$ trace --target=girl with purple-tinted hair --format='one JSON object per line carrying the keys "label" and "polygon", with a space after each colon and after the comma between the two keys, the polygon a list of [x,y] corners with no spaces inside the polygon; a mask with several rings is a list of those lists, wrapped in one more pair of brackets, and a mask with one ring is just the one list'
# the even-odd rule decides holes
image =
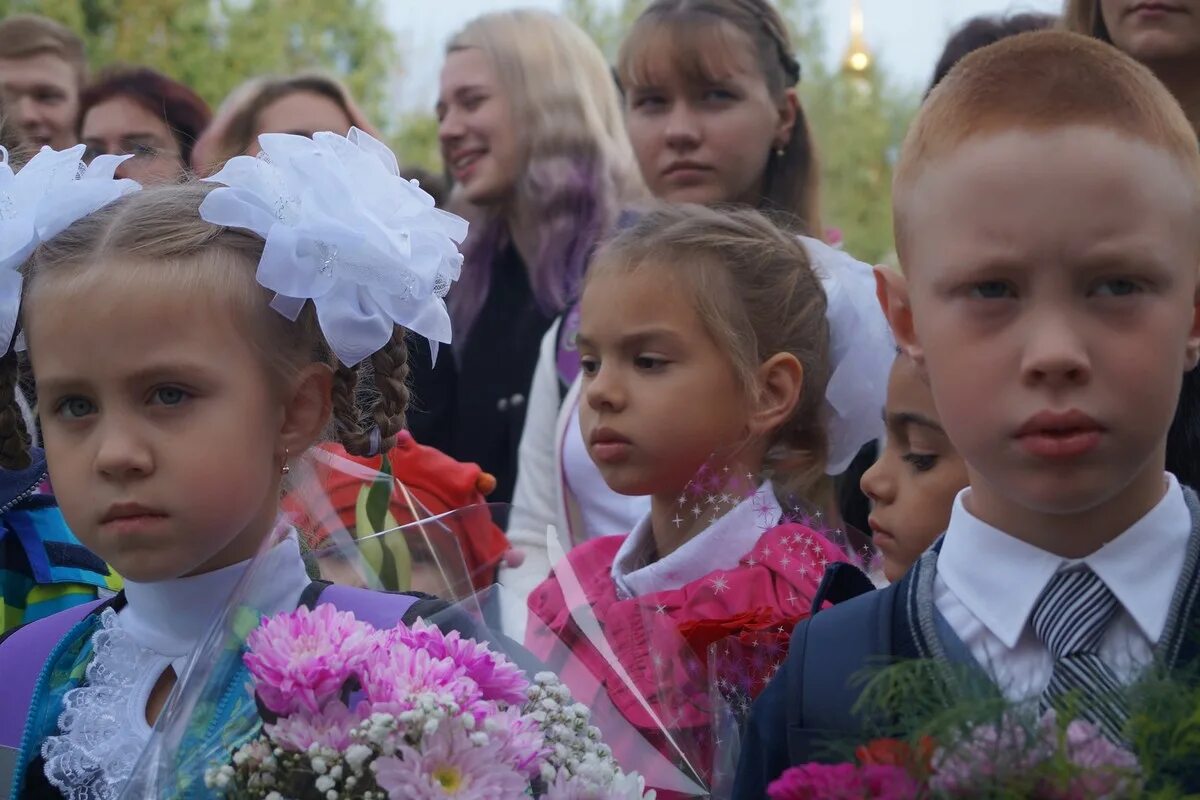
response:
{"label": "girl with purple-tinted hair", "polygon": [[455,186],[455,200],[467,204],[472,224],[460,281],[447,298],[454,325],[453,352],[444,352],[432,368],[428,350],[413,353],[415,409],[409,421],[414,438],[462,461],[478,463],[498,479],[491,501],[509,502],[516,479],[517,448],[525,421],[531,377],[538,357],[538,344],[553,320],[575,298],[596,243],[613,225],[620,208],[645,193],[624,129],[617,88],[601,52],[581,30],[562,17],[539,11],[508,11],[478,16],[450,40],[441,76],[437,108],[442,156]]}

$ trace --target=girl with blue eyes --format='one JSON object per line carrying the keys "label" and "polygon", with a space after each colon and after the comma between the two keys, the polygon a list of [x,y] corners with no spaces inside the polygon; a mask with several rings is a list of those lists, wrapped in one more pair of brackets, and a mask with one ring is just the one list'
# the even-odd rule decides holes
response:
{"label": "girl with blue eyes", "polygon": [[929,387],[912,361],[903,355],[898,355],[892,367],[884,416],[888,436],[879,458],[862,476],[861,488],[871,501],[872,509],[869,520],[873,542],[881,556],[880,563],[884,577],[891,582],[897,581],[947,527],[955,496],[969,484],[965,465],[942,429]]}
{"label": "girl with blue eyes", "polygon": [[[77,538],[124,579],[124,590],[108,600],[84,604],[16,629],[0,642],[0,748],[20,749],[11,797],[97,799],[118,796],[189,658],[256,556],[270,581],[256,591],[255,605],[265,614],[329,602],[364,619],[379,609],[387,620],[410,620],[446,606],[431,597],[370,592],[312,581],[301,555],[299,533],[280,512],[280,496],[294,463],[328,434],[354,455],[369,456],[392,449],[404,426],[408,399],[406,330],[447,344],[451,320],[434,284],[452,282],[466,223],[434,209],[431,197],[399,178],[385,145],[353,128],[348,136],[265,135],[260,142],[270,158],[237,157],[208,181],[137,190],[135,182],[110,180],[117,156],[99,156],[82,178],[47,190],[26,204],[36,224],[7,223],[4,234],[36,230],[36,238],[7,262],[21,269],[0,291],[0,338],[7,342],[18,313],[38,394],[46,461],[64,517]],[[77,174],[82,146],[69,152],[42,151],[14,180]],[[0,423],[0,467],[22,451],[22,431]],[[360,370],[370,376],[375,392],[360,392]],[[410,255],[388,243],[414,241]],[[314,211],[315,196],[329,200],[328,210]]]}

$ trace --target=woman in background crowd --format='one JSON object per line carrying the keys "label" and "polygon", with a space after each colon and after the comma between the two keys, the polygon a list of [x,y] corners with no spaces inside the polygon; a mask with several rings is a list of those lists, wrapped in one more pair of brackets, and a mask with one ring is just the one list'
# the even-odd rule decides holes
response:
{"label": "woman in background crowd", "polygon": [[469,205],[472,224],[461,277],[448,299],[455,332],[452,352],[442,352],[434,369],[427,349],[418,342],[412,360],[415,408],[409,420],[414,437],[462,461],[476,462],[497,478],[492,501],[509,502],[517,474],[517,449],[525,421],[530,381],[538,355],[538,344],[553,318],[576,298],[589,260],[600,239],[614,226],[619,209],[643,197],[644,190],[623,126],[619,96],[602,53],[583,31],[563,17],[540,11],[507,11],[477,17],[450,40],[441,76],[438,104],[439,138],[445,164],[455,184],[454,202]]}
{"label": "woman in background crowd", "polygon": [[80,103],[79,139],[87,146],[87,160],[103,154],[133,155],[118,168],[118,177],[130,178],[144,185],[177,182],[189,172],[194,145],[209,123],[211,115],[208,105],[190,88],[146,67],[113,70],[104,74],[82,92]]}
{"label": "woman in background crowd", "polygon": [[257,137],[264,133],[291,133],[308,136],[319,131],[330,131],[344,135],[353,126],[379,137],[345,87],[335,79],[321,74],[307,73],[283,78],[255,78],[233,91],[219,110],[210,134],[197,149],[196,168],[202,174],[209,174],[230,158],[242,154],[253,155],[258,153]]}

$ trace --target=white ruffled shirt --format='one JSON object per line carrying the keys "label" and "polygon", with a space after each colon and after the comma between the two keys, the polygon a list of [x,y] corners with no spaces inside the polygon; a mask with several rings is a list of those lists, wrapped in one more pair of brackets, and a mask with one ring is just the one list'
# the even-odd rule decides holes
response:
{"label": "white ruffled shirt", "polygon": [[783,512],[776,498],[772,483],[767,480],[758,490],[667,556],[654,560],[655,549],[649,516],[644,517],[622,543],[612,565],[611,574],[619,593],[625,597],[638,597],[653,593],[678,589],[716,570],[729,570],[737,567],[741,559],[752,550],[765,531],[779,524]]}
{"label": "white ruffled shirt", "polygon": [[[42,747],[47,780],[72,800],[116,800],[152,735],[145,713],[152,690],[168,666],[181,676],[191,655],[229,599],[252,561],[246,561],[205,574],[151,583],[125,582],[126,605],[118,613],[109,608],[101,612],[101,626],[93,636],[94,655],[86,669],[87,684],[67,692],[59,722],[60,735],[48,737]],[[252,604],[265,613],[295,608],[310,581],[294,533],[263,555],[264,562],[256,569],[258,576],[271,576],[256,587]]]}
{"label": "white ruffled shirt", "polygon": [[1040,549],[991,526],[971,514],[962,503],[970,489],[958,494],[937,562],[934,595],[934,605],[1010,701],[1019,702],[1040,694],[1049,682],[1054,664],[1049,652],[1027,623],[1037,600],[1055,573],[1085,563],[1117,597],[1119,608],[1100,641],[1099,656],[1124,684],[1133,681],[1153,659],[1153,649],[1162,636],[1191,532],[1191,516],[1178,481],[1168,473],[1164,496],[1154,508],[1118,537],[1083,559],[1066,559]]}

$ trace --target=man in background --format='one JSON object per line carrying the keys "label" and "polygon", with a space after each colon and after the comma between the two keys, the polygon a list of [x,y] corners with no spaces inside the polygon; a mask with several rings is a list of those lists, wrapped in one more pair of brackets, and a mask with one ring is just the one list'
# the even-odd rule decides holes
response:
{"label": "man in background", "polygon": [[45,144],[62,150],[78,142],[76,131],[80,92],[86,76],[86,59],[83,42],[74,32],[59,23],[40,16],[22,14],[9,17],[0,22],[0,101],[4,115],[15,130],[22,146],[34,152]]}

